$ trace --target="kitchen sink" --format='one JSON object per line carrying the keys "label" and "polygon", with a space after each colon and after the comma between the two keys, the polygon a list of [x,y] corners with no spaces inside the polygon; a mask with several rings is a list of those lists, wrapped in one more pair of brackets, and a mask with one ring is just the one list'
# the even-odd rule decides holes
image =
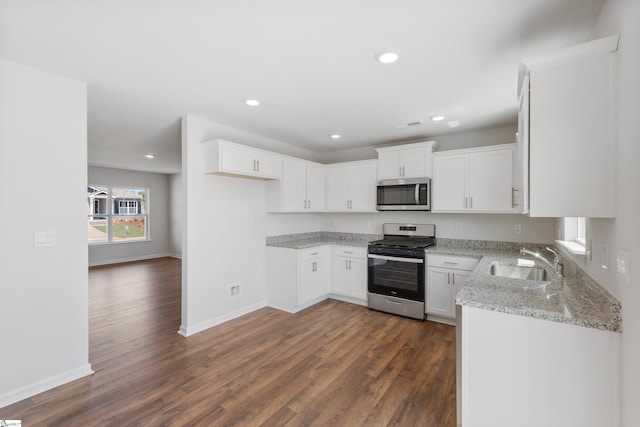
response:
{"label": "kitchen sink", "polygon": [[547,282],[550,281],[546,270],[538,266],[529,266],[505,265],[497,262],[493,262],[490,267],[489,272],[490,275],[516,279],[539,281],[543,281]]}

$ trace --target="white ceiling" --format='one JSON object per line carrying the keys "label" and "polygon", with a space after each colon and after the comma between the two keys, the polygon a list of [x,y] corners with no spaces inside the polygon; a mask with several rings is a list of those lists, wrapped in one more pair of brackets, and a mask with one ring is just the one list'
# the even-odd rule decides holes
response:
{"label": "white ceiling", "polygon": [[[544,53],[587,40],[603,0],[297,0],[55,0],[0,0],[0,56],[88,83],[88,132],[90,165],[169,173],[180,172],[180,118],[189,113],[317,152],[334,151],[515,123],[518,61],[523,57]],[[402,55],[395,64],[380,64],[373,59],[377,51],[394,48]],[[263,104],[252,109],[241,102],[246,97],[257,97]],[[397,130],[396,125],[422,120],[425,124]],[[428,119],[435,114],[445,114],[446,120],[436,123]],[[445,123],[453,119],[462,123],[452,130]],[[143,158],[145,151],[159,155],[154,161]],[[332,132],[344,135],[338,142],[328,138]]]}

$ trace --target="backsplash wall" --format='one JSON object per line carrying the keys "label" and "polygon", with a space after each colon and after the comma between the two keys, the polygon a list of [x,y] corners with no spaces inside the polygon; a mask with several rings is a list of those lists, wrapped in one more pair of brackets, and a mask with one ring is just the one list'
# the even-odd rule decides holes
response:
{"label": "backsplash wall", "polygon": [[[323,214],[322,219],[322,231],[328,231],[373,234],[382,234],[382,224],[394,222],[436,224],[436,236],[442,238],[539,243],[554,243],[556,218],[530,218],[524,215],[512,214],[456,214],[413,212],[380,212],[367,214]],[[516,228],[519,224],[521,231],[517,233]]]}

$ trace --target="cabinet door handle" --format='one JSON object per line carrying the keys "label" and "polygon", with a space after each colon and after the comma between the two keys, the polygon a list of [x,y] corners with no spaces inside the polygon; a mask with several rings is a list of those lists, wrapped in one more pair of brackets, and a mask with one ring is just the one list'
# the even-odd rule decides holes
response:
{"label": "cabinet door handle", "polygon": [[468,197],[465,196],[464,199],[464,208],[467,208],[468,202]]}
{"label": "cabinet door handle", "polygon": [[255,173],[256,169],[256,160],[253,160],[253,164],[252,171],[254,171]]}
{"label": "cabinet door handle", "polygon": [[515,202],[515,192],[520,191],[514,187],[512,187],[512,193],[511,191],[512,199],[512,208],[515,208],[520,205],[519,204]]}
{"label": "cabinet door handle", "polygon": [[312,265],[312,272],[316,272],[317,270],[317,262],[313,262]]}
{"label": "cabinet door handle", "polygon": [[455,273],[452,273],[452,285],[455,285]]}
{"label": "cabinet door handle", "polygon": [[349,254],[353,254],[353,251],[344,251],[344,253]]}
{"label": "cabinet door handle", "polygon": [[399,175],[400,177],[404,176],[402,174],[402,166],[399,166]]}
{"label": "cabinet door handle", "polygon": [[256,160],[257,168],[258,173],[260,169],[260,165],[259,160]]}
{"label": "cabinet door handle", "polygon": [[457,265],[458,263],[459,262],[444,261],[444,264],[451,265]]}
{"label": "cabinet door handle", "polygon": [[348,261],[349,265],[349,270],[351,270],[352,269],[351,264],[351,260]]}
{"label": "cabinet door handle", "polygon": [[450,276],[451,273],[448,272],[447,275],[447,284],[450,284],[451,283]]}
{"label": "cabinet door handle", "polygon": [[313,253],[311,253],[310,256],[314,256],[320,254],[317,252]]}
{"label": "cabinet door handle", "polygon": [[308,200],[308,208],[311,209],[311,200]]}

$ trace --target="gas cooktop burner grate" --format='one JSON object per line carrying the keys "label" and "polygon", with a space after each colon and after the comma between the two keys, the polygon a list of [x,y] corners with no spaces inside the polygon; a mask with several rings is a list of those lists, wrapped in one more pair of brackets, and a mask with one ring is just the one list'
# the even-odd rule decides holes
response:
{"label": "gas cooktop burner grate", "polygon": [[384,239],[376,241],[370,242],[370,245],[377,246],[383,246],[393,248],[423,249],[431,246],[435,244],[435,238],[412,238],[404,240],[388,239]]}

